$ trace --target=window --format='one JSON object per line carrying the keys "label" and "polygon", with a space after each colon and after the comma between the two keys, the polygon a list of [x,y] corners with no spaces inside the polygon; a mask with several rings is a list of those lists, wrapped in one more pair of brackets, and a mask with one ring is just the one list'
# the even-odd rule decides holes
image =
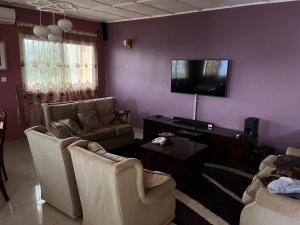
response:
{"label": "window", "polygon": [[57,43],[28,37],[24,37],[22,41],[23,60],[24,64],[23,71],[23,80],[26,91],[35,91],[46,92],[51,91],[88,89],[87,88],[95,89],[97,85],[97,75],[95,47],[93,43],[65,42]]}

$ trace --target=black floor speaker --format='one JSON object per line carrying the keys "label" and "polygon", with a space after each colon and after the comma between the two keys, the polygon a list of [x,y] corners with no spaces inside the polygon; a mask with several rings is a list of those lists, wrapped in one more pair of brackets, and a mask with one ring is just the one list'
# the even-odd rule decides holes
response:
{"label": "black floor speaker", "polygon": [[256,137],[258,136],[259,120],[259,119],[254,117],[250,117],[246,119],[245,118],[244,129],[244,136],[247,137],[251,138]]}

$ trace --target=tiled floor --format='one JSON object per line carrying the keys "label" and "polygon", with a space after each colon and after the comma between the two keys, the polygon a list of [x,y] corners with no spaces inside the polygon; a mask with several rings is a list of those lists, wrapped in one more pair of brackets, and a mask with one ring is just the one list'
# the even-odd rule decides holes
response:
{"label": "tiled floor", "polygon": [[6,189],[10,198],[10,202],[5,202],[0,194],[0,224],[3,225],[41,225],[39,224],[48,225],[76,225],[81,224],[81,218],[75,221],[71,219],[46,203],[41,198],[40,187],[34,171],[32,159],[26,139],[8,143],[5,147],[5,161],[9,180],[5,183]]}
{"label": "tiled floor", "polygon": [[[23,139],[18,141],[10,142],[5,145],[5,162],[9,180],[5,183],[6,189],[10,198],[10,202],[5,202],[2,197],[0,192],[0,225],[76,225],[81,224],[82,218],[75,220],[73,220],[46,203],[41,199],[41,195],[39,183],[35,174],[33,163],[27,140]],[[141,130],[135,130],[135,138],[141,138],[142,136]]]}

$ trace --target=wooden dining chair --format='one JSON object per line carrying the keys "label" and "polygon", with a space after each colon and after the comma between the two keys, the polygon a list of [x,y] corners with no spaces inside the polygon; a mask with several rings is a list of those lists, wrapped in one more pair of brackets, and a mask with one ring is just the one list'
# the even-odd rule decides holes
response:
{"label": "wooden dining chair", "polygon": [[9,198],[5,188],[4,183],[2,176],[3,173],[6,182],[8,179],[4,163],[4,156],[3,151],[4,153],[4,144],[6,131],[7,121],[7,114],[5,110],[4,109],[0,109],[0,189],[5,200],[9,202]]}

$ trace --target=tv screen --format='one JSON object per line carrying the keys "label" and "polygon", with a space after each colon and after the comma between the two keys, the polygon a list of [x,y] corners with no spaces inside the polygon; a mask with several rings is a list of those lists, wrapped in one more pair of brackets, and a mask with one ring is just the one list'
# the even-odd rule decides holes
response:
{"label": "tv screen", "polygon": [[172,60],[172,69],[171,92],[184,93],[206,95],[224,97],[226,97],[227,93],[228,70],[229,64],[229,59],[214,59],[192,60],[184,60],[178,59],[176,60]]}

